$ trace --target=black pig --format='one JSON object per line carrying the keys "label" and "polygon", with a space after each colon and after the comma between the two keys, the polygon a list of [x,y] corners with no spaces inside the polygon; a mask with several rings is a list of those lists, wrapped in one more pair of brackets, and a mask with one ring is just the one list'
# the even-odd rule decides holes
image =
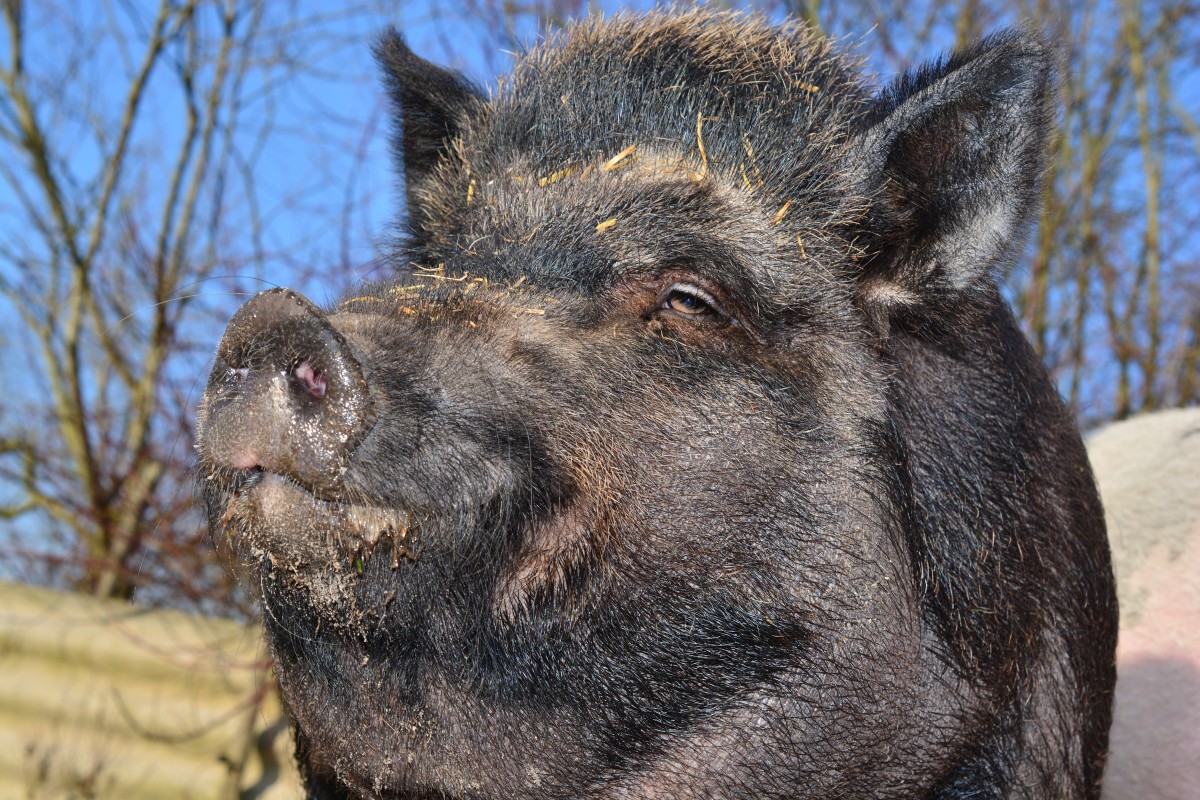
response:
{"label": "black pig", "polygon": [[377,50],[400,119],[395,140],[408,190],[409,234],[394,256],[398,280],[363,288],[327,311],[284,289],[261,293],[235,315],[220,345],[198,422],[204,496],[214,534],[233,544],[259,593],[283,695],[294,720],[310,798],[1096,798],[1110,721],[1116,605],[1101,511],[1075,425],[997,291],[996,279],[1028,226],[1053,116],[1053,52],[1035,33],[1011,30],[909,74],[872,96],[847,60],[807,29],[701,11],[585,23],[523,57],[491,97],[413,55],[394,33]]}

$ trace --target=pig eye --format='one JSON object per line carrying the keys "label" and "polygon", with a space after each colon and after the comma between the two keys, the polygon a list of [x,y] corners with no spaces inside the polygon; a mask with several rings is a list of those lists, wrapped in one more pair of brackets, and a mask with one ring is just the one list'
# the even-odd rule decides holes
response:
{"label": "pig eye", "polygon": [[698,317],[717,316],[719,312],[716,300],[707,292],[691,284],[681,283],[672,285],[660,301],[659,308],[686,316]]}

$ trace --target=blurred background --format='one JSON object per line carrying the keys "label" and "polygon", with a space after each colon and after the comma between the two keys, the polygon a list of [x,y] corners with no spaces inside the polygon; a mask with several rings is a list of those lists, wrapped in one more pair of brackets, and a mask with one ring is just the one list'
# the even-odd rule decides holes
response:
{"label": "blurred background", "polygon": [[[356,281],[376,276],[404,208],[388,155],[389,115],[370,56],[371,41],[388,25],[397,25],[417,52],[489,86],[519,51],[576,17],[650,5],[576,0],[379,0],[340,2],[217,0],[0,0],[0,374],[6,375],[0,416],[0,797],[295,797],[286,733],[253,621],[255,609],[219,562],[195,500],[193,418],[213,350],[229,316],[250,294],[279,284],[299,289],[318,302],[333,300]],[[1029,22],[1057,36],[1065,46],[1060,129],[1044,186],[1041,219],[1005,288],[1019,318],[1085,428],[1157,408],[1200,404],[1200,1],[1188,0],[766,0],[741,6],[777,20],[796,16],[841,41],[881,83],[909,62],[930,58],[1004,25]]]}

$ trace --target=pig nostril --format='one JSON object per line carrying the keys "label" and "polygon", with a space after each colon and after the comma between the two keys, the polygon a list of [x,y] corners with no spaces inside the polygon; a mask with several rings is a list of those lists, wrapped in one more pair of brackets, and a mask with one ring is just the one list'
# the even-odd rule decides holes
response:
{"label": "pig nostril", "polygon": [[293,369],[293,374],[310,396],[316,399],[323,399],[326,393],[327,381],[326,375],[317,369],[308,361],[303,361]]}

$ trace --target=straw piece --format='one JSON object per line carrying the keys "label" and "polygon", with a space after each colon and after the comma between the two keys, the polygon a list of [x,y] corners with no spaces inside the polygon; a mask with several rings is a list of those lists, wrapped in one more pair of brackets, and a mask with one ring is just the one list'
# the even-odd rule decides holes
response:
{"label": "straw piece", "polygon": [[569,167],[554,172],[547,176],[538,180],[538,185],[542,187],[555,183],[569,176],[575,172],[575,167]]}
{"label": "straw piece", "polygon": [[782,221],[789,211],[793,201],[789,199],[776,213],[772,219],[771,224],[773,225],[777,225]]}
{"label": "straw piece", "polygon": [[612,171],[618,168],[636,151],[636,145],[630,145],[619,153],[611,158],[601,166],[602,171]]}

